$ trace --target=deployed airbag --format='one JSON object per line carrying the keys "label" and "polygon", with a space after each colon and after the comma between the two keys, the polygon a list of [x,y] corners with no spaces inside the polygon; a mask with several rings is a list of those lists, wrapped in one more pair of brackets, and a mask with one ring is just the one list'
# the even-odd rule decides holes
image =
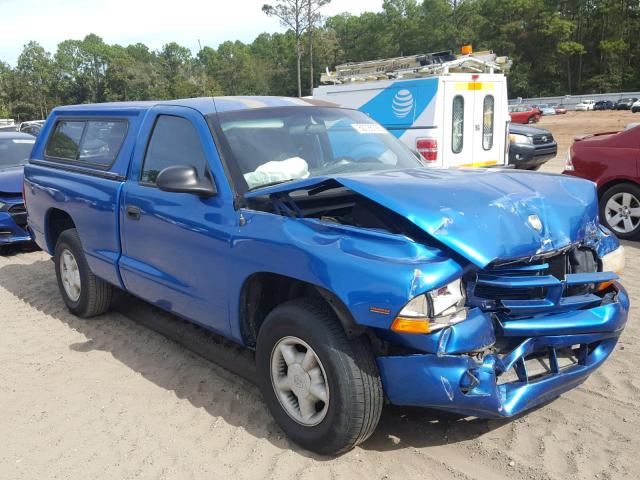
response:
{"label": "deployed airbag", "polygon": [[261,165],[254,171],[243,175],[250,189],[275,182],[290,180],[304,179],[309,177],[309,171],[307,162],[303,159],[299,157],[294,157],[280,161],[271,161]]}

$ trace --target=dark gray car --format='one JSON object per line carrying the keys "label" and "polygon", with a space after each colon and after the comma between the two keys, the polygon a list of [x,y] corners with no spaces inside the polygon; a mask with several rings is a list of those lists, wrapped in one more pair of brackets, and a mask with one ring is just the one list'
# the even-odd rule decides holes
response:
{"label": "dark gray car", "polygon": [[509,137],[510,141],[509,152],[509,164],[518,169],[538,170],[545,163],[556,156],[557,152],[557,144],[551,132],[543,129],[517,124],[511,124],[509,127]]}

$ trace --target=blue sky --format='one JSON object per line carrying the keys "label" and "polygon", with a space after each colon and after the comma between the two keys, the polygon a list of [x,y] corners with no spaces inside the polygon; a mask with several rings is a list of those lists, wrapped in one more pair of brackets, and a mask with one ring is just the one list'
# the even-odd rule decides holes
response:
{"label": "blue sky", "polygon": [[[169,41],[175,41],[196,52],[198,48],[198,38],[205,45],[215,46],[226,40],[252,41],[260,32],[284,31],[278,21],[263,14],[260,7],[265,3],[274,3],[263,0],[33,0],[0,0],[0,60],[14,65],[23,45],[30,40],[36,40],[53,54],[58,43],[69,38],[80,39],[90,32],[100,36],[108,43],[126,44],[141,42],[156,50]],[[323,11],[327,15],[347,12],[358,14],[364,11],[381,11],[382,0],[333,0]]]}

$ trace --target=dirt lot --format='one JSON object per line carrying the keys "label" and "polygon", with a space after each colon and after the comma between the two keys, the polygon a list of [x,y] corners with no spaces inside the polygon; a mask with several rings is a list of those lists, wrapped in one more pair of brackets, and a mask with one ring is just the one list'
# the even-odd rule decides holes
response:
{"label": "dirt lot", "polygon": [[[287,440],[266,411],[255,386],[139,323],[141,316],[133,309],[124,314],[115,312],[87,322],[69,315],[58,295],[52,263],[43,252],[15,252],[0,259],[0,479],[70,478],[75,479],[178,479],[231,478],[235,480],[271,478],[394,479],[610,479],[637,478],[640,467],[640,330],[638,309],[634,309],[616,352],[584,385],[550,403],[511,421],[448,420],[433,412],[414,409],[387,408],[375,436],[360,447],[338,458],[322,458],[301,450]],[[560,171],[572,136],[581,132],[618,128],[634,117],[627,112],[590,112],[542,119],[541,125],[552,130],[560,142],[560,155],[546,170]],[[628,259],[623,280],[634,300],[640,297],[640,243],[626,243]]]}

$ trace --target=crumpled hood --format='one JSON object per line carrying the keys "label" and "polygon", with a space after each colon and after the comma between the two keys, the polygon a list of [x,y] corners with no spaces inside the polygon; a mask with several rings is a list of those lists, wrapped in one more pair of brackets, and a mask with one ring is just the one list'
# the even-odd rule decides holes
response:
{"label": "crumpled hood", "polygon": [[22,193],[23,177],[23,172],[24,168],[21,166],[19,167],[15,167],[4,169],[0,169],[0,193]]}
{"label": "crumpled hood", "polygon": [[[434,238],[481,268],[498,259],[520,258],[552,251],[582,240],[598,226],[598,212],[596,188],[593,183],[568,176],[517,171],[412,169],[326,177],[317,177],[278,185],[251,192],[247,197],[297,190],[333,180],[405,217]],[[536,220],[531,216],[537,216],[543,226],[539,232],[534,227]]]}

